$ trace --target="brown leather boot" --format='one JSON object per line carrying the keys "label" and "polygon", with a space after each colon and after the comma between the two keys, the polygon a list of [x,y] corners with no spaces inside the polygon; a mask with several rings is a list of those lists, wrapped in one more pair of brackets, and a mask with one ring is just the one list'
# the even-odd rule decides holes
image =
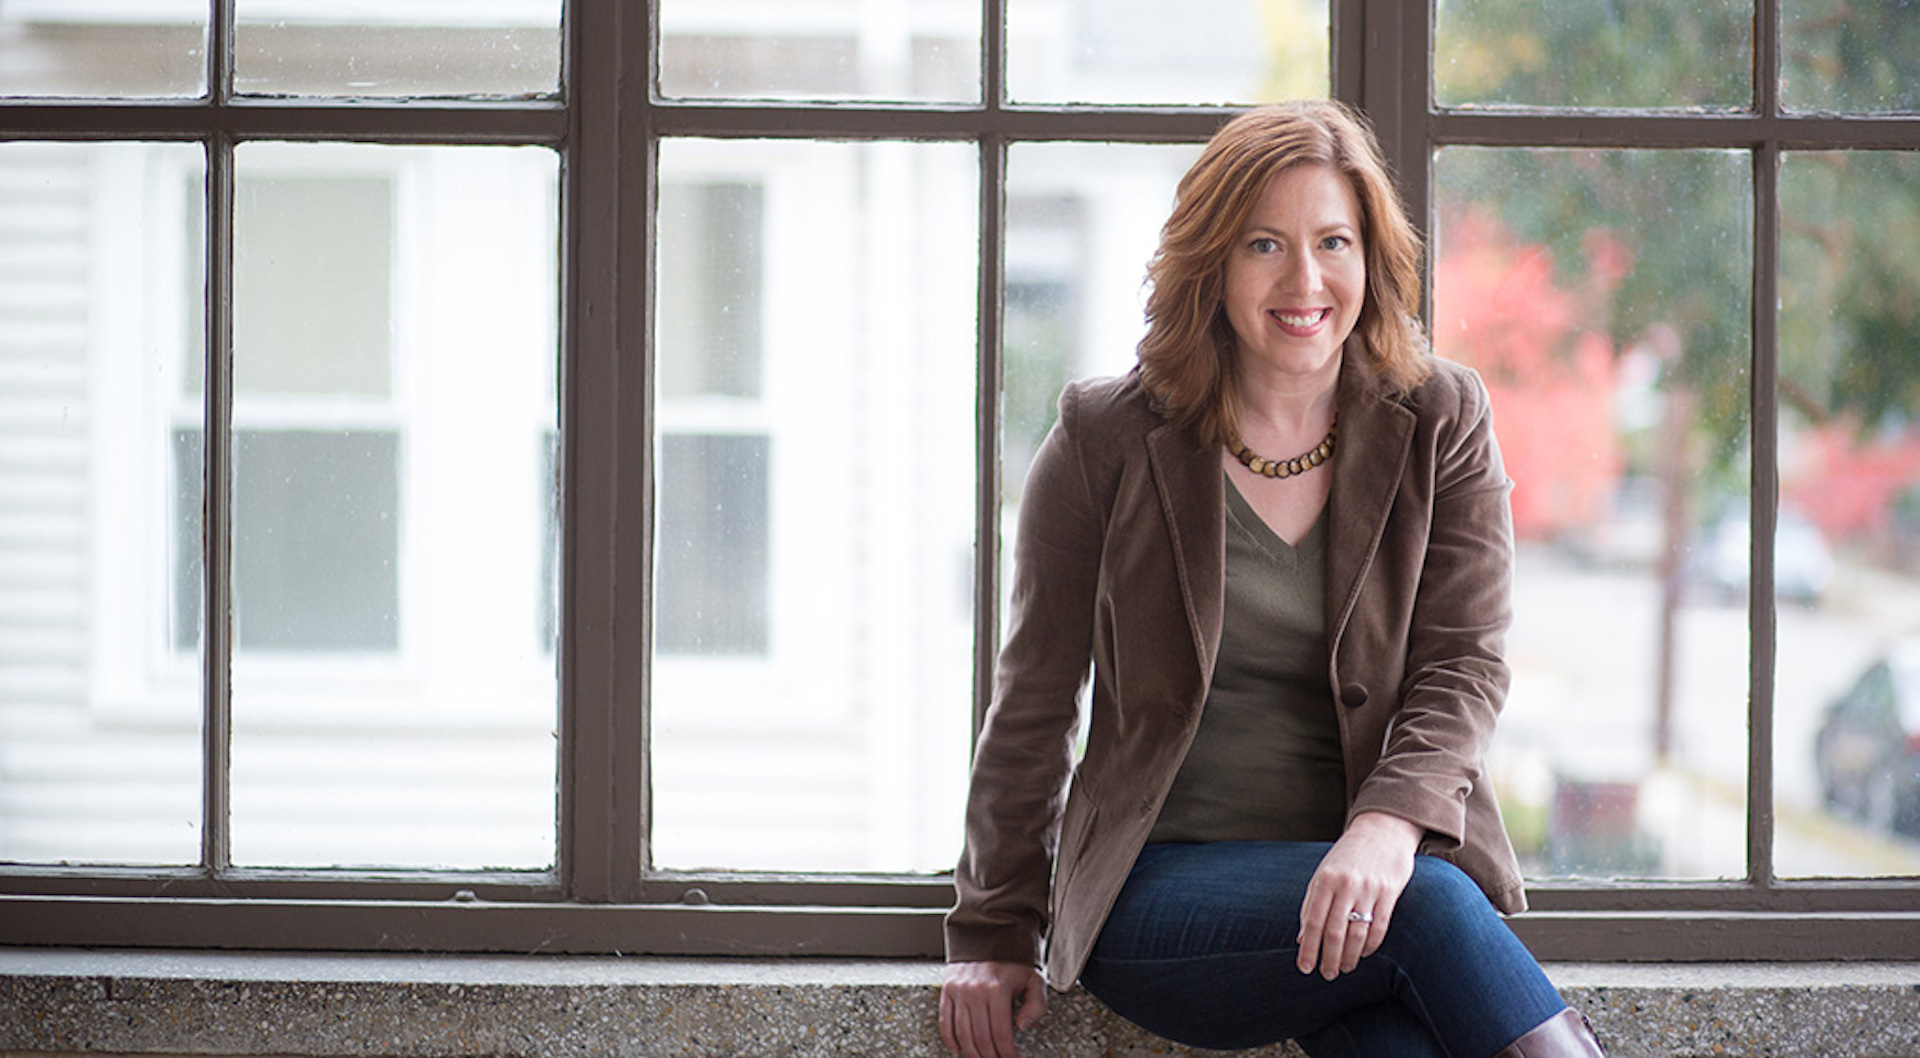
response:
{"label": "brown leather boot", "polygon": [[1604,1054],[1585,1016],[1569,1008],[1562,1011],[1523,1035],[1498,1053],[1494,1058],[1604,1058]]}

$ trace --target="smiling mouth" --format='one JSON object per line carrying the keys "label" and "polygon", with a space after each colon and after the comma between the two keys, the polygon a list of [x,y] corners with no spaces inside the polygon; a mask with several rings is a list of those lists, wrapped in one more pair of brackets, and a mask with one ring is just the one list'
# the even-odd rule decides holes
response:
{"label": "smiling mouth", "polygon": [[1282,325],[1290,328],[1303,329],[1315,327],[1326,318],[1332,310],[1326,308],[1305,312],[1292,312],[1272,311],[1268,314]]}

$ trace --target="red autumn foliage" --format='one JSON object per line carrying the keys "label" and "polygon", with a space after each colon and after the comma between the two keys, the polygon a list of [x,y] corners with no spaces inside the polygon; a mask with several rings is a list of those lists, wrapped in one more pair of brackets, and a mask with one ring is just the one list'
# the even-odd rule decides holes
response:
{"label": "red autumn foliage", "polygon": [[1629,252],[1605,231],[1590,232],[1582,244],[1588,266],[1579,296],[1556,285],[1552,258],[1545,247],[1521,244],[1491,211],[1470,208],[1450,216],[1442,226],[1444,237],[1434,271],[1434,343],[1437,354],[1478,369],[1489,388],[1498,436],[1509,475],[1515,482],[1512,503],[1516,535],[1524,539],[1549,539],[1602,517],[1621,476],[1624,462],[1611,415],[1619,372],[1613,339],[1594,326],[1595,309],[1631,265]]}
{"label": "red autumn foliage", "polygon": [[1910,428],[1865,438],[1854,423],[1842,420],[1798,432],[1792,444],[1782,444],[1782,503],[1792,506],[1814,523],[1828,540],[1857,542],[1895,565],[1911,562],[1910,526],[1895,524],[1901,501],[1920,481],[1920,437]]}

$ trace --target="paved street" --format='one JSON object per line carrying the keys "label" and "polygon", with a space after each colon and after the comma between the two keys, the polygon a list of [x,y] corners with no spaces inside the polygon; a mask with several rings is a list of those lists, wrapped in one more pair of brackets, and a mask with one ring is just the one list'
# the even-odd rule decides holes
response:
{"label": "paved street", "polygon": [[[1658,591],[1651,573],[1585,568],[1549,548],[1523,547],[1516,585],[1516,622],[1510,645],[1516,680],[1492,763],[1506,797],[1550,805],[1554,791],[1570,783],[1629,783],[1637,787],[1633,817],[1655,861],[1637,870],[1575,865],[1581,874],[1627,873],[1682,879],[1744,876],[1748,687],[1747,612],[1742,604],[1687,598],[1676,622],[1677,661],[1673,699],[1673,755],[1664,768],[1655,765],[1654,742],[1659,625]],[[1843,567],[1829,601],[1817,608],[1783,606],[1778,617],[1778,678],[1775,722],[1776,864],[1781,876],[1920,874],[1920,844],[1871,833],[1820,808],[1812,756],[1813,736],[1828,700],[1848,686],[1890,639],[1920,631],[1920,582]]]}

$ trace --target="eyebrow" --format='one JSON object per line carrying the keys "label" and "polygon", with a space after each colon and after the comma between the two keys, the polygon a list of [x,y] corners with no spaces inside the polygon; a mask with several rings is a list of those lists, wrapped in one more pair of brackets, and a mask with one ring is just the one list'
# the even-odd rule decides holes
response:
{"label": "eyebrow", "polygon": [[[1325,234],[1338,231],[1359,232],[1359,226],[1345,221],[1338,221],[1321,225],[1313,230],[1313,234]],[[1286,234],[1276,229],[1262,224],[1249,224],[1243,231],[1243,235],[1262,233],[1277,235]]]}

